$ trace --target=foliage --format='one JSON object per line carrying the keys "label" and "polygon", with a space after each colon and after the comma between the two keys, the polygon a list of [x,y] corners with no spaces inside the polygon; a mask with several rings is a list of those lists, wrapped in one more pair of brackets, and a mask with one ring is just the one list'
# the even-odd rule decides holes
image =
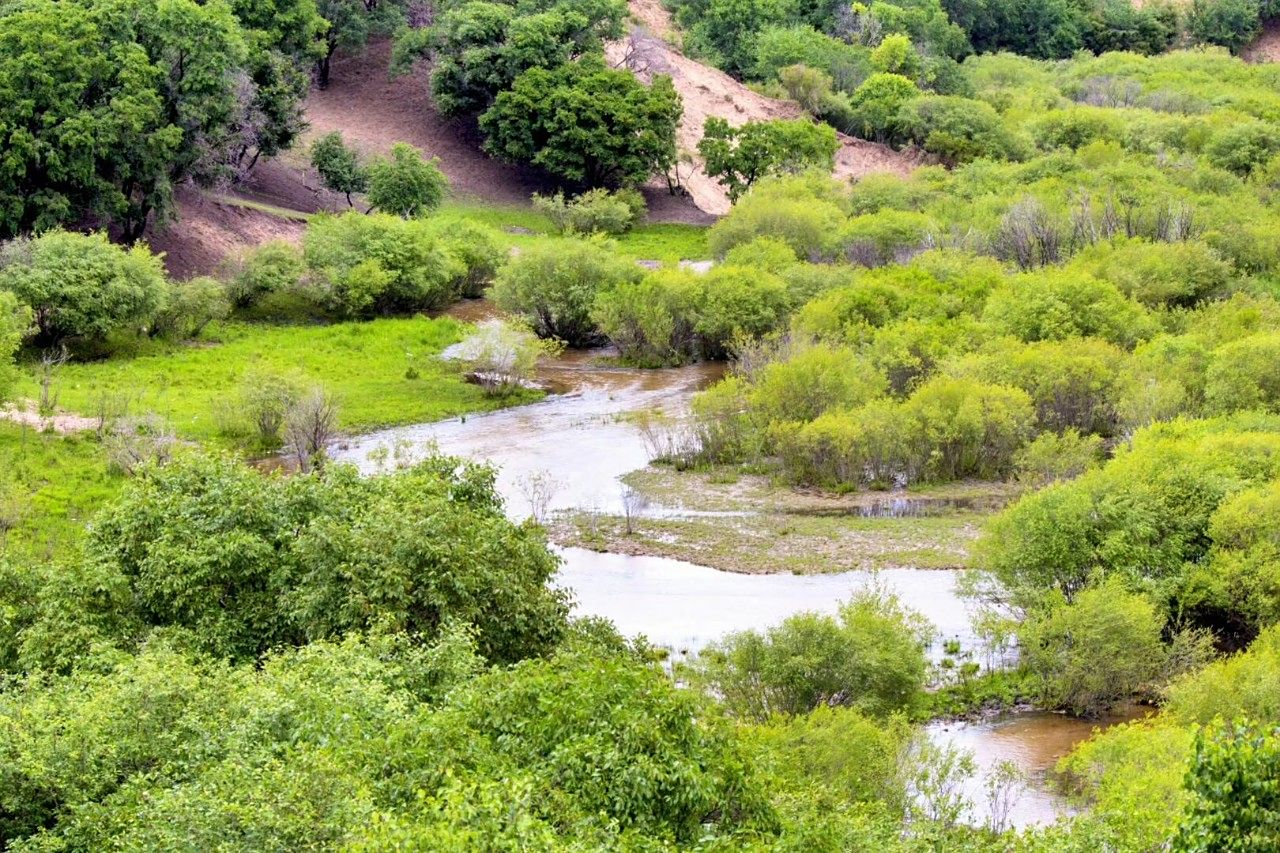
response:
{"label": "foliage", "polygon": [[210,277],[199,277],[185,281],[171,283],[164,308],[154,317],[151,329],[153,333],[181,340],[197,338],[210,324],[227,319],[231,311],[231,304],[227,294],[227,289],[222,282]]}
{"label": "foliage", "polygon": [[30,310],[25,306],[20,305],[15,295],[0,290],[0,404],[7,402],[18,375],[13,363],[14,356],[27,332],[30,319]]}
{"label": "foliage", "polygon": [[838,618],[811,613],[794,615],[763,633],[749,631],[732,634],[699,655],[689,672],[692,680],[721,698],[728,710],[736,716],[762,721],[775,714],[801,715],[823,705],[856,707],[877,716],[909,708],[919,698],[926,672],[924,649],[930,632],[922,618],[902,606],[895,597],[876,589],[856,595],[840,607]]}
{"label": "foliage", "polygon": [[[227,459],[190,456],[144,472],[94,521],[84,547],[83,567],[38,591],[34,622],[22,634],[20,658],[24,667],[63,668],[97,642],[128,646],[138,635],[138,626],[182,629],[192,645],[221,657],[252,658],[276,646],[344,636],[353,631],[398,631],[430,638],[451,618],[473,623],[479,650],[493,660],[513,660],[549,647],[562,632],[566,609],[563,596],[544,587],[557,563],[533,529],[514,527],[502,514],[491,471],[442,457],[379,478],[363,479],[341,466],[285,479],[264,476]],[[64,620],[73,612],[93,615],[74,630]],[[96,589],[113,589],[115,598],[107,601]]]}
{"label": "foliage", "polygon": [[1149,687],[1163,670],[1164,650],[1161,641],[1163,620],[1145,597],[1127,592],[1116,577],[1101,585],[1078,592],[1070,603],[1049,603],[1043,612],[1034,612],[1019,630],[1019,644],[1025,664],[1038,675],[1041,698],[1052,706],[1065,708],[1076,714],[1095,715]]}
{"label": "foliage", "polygon": [[401,33],[396,51],[402,67],[424,53],[432,57],[431,89],[434,102],[445,115],[479,114],[489,108],[500,93],[511,90],[518,76],[531,69],[554,70],[581,57],[599,55],[604,40],[620,38],[626,5],[616,0],[589,3],[582,0],[558,0],[522,4],[490,2],[467,2],[450,5],[429,30]]}
{"label": "foliage", "polygon": [[305,266],[301,253],[295,245],[282,241],[267,241],[225,261],[221,273],[226,282],[227,294],[236,308],[247,308],[253,306],[269,295],[284,292],[296,287],[303,277]]}
{"label": "foliage", "polygon": [[1280,738],[1273,725],[1254,725],[1244,721],[1197,732],[1194,751],[1188,772],[1187,787],[1193,795],[1185,819],[1171,848],[1176,851],[1206,851],[1210,850],[1259,851],[1274,849],[1280,841]]}
{"label": "foliage", "polygon": [[624,281],[598,294],[591,312],[592,319],[606,337],[616,346],[625,361],[643,367],[673,366],[696,358],[703,351],[696,329],[706,297],[705,282],[692,273],[676,270],[660,270],[637,280]]}
{"label": "foliage", "polygon": [[438,165],[438,158],[424,160],[420,151],[406,143],[394,143],[387,157],[374,158],[367,167],[367,198],[372,207],[408,219],[424,215],[439,207],[448,191],[448,182]]}
{"label": "foliage", "polygon": [[127,250],[111,244],[103,233],[85,235],[57,230],[33,239],[13,241],[0,249],[0,290],[8,291],[31,310],[38,344],[59,344],[73,337],[100,341],[116,330],[143,328],[165,304],[168,289],[160,259],[142,245]]}
{"label": "foliage", "polygon": [[629,231],[645,217],[647,206],[642,195],[637,190],[628,188],[612,192],[598,187],[567,201],[562,192],[551,196],[533,195],[533,206],[548,218],[559,233],[564,233],[620,235]]}
{"label": "foliage", "polygon": [[723,118],[711,117],[706,120],[702,138],[698,144],[698,150],[704,161],[707,174],[725,184],[731,200],[735,200],[745,192],[760,178],[767,175],[794,173],[810,169],[831,170],[838,145],[834,131],[828,126],[801,119],[760,122],[749,121],[740,127],[732,127]]}
{"label": "foliage", "polygon": [[501,92],[480,118],[487,152],[506,161],[536,165],[559,181],[588,188],[625,186],[641,183],[655,173],[665,173],[675,161],[675,130],[683,108],[668,76],[657,76],[649,86],[641,84],[629,72],[607,68],[597,61],[582,60],[553,69],[533,68],[516,78],[511,89]]}
{"label": "foliage", "polygon": [[344,194],[349,205],[353,205],[352,194],[363,192],[368,188],[369,178],[367,170],[360,161],[358,152],[346,145],[340,132],[335,131],[321,137],[312,143],[310,152],[311,164],[318,173],[326,189]]}
{"label": "foliage", "polygon": [[499,271],[490,295],[503,310],[526,319],[539,337],[556,338],[571,346],[586,346],[599,342],[600,334],[591,317],[591,312],[598,294],[623,284],[638,281],[642,275],[641,269],[629,261],[617,257],[606,243],[570,238],[538,245],[522,253]]}
{"label": "foliage", "polygon": [[303,238],[303,253],[316,299],[341,316],[366,317],[381,313],[443,307],[459,297],[468,271],[439,232],[428,225],[388,214],[366,215],[350,212],[337,216],[323,215],[311,220]]}

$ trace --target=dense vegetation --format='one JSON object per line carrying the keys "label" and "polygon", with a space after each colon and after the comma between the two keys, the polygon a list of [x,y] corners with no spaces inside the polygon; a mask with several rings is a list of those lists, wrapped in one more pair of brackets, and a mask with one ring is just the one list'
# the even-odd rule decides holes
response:
{"label": "dense vegetation", "polygon": [[[17,850],[236,849],[1263,851],[1280,847],[1280,366],[1280,69],[1233,58],[1279,10],[1270,1],[1197,0],[1186,7],[1083,0],[922,0],[808,8],[785,0],[680,0],[672,4],[683,48],[809,114],[775,122],[707,121],[698,154],[735,203],[711,229],[647,226],[638,185],[676,168],[680,98],[662,73],[646,83],[604,61],[604,43],[624,36],[627,11],[621,0],[452,0],[424,7],[387,1],[0,0],[0,404],[18,404],[0,425],[0,848]],[[599,620],[574,618],[544,527],[507,518],[492,468],[437,454],[364,475],[327,457],[340,431],[427,420],[535,398],[522,382],[540,355],[608,343],[635,368],[727,360],[726,377],[695,396],[688,422],[653,420],[648,436],[675,467],[758,474],[821,495],[991,480],[1016,499],[985,523],[963,581],[989,664],[951,640],[937,654],[932,627],[894,595],[874,586],[827,615],[800,612],[769,628],[732,633],[680,662]],[[361,210],[310,216],[298,242],[269,242],[227,259],[216,275],[174,282],[141,238],[148,222],[171,217],[178,185],[234,182],[299,139],[308,80],[327,85],[335,51],[361,49],[373,34],[395,34],[395,70],[429,60],[431,97],[443,115],[475,124],[492,156],[534,167],[571,193],[534,197],[535,213],[453,207],[437,160],[404,144],[371,158],[331,133],[307,152],[324,186]],[[1005,816],[965,813],[969,759],[930,740],[920,720],[1018,701],[1091,719],[1138,699],[1154,713],[1098,734],[1062,761],[1055,775],[1083,808],[1052,826],[1011,834]],[[838,131],[918,152],[928,164],[910,175],[831,180]],[[428,313],[488,295],[513,321],[476,330]],[[297,470],[264,474],[237,455],[281,451]],[[70,411],[83,416],[66,438],[27,425]],[[981,779],[995,801],[1014,779],[999,767]],[[467,336],[455,365],[436,357]],[[712,255],[710,271],[675,263]]]}

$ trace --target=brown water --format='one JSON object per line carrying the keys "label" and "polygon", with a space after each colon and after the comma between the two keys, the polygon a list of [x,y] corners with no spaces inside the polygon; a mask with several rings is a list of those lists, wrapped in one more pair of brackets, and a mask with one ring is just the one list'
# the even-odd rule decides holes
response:
{"label": "brown water", "polygon": [[964,785],[964,793],[972,803],[966,820],[977,825],[985,825],[992,809],[985,783],[986,776],[1001,762],[1011,762],[1024,776],[1025,780],[1008,815],[1010,825],[1017,827],[1048,824],[1073,811],[1070,805],[1054,788],[1051,777],[1057,762],[1096,731],[1143,717],[1146,712],[1135,706],[1099,720],[1087,720],[1041,711],[1017,712],[978,722],[934,722],[925,729],[934,742],[966,750],[973,755],[977,773]]}

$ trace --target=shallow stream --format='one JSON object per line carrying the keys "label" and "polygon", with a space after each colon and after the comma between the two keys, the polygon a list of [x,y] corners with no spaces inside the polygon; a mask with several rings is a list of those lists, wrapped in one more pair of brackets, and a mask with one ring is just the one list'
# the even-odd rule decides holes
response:
{"label": "shallow stream", "polygon": [[[380,467],[379,456],[398,447],[402,457],[437,451],[490,462],[498,468],[497,486],[513,519],[527,518],[537,503],[543,511],[576,510],[623,514],[625,489],[618,478],[647,464],[653,456],[632,416],[645,412],[681,417],[693,393],[721,375],[718,364],[662,370],[638,370],[594,365],[601,353],[572,353],[540,371],[539,381],[567,390],[536,403],[442,422],[390,429],[346,442],[333,454],[372,473]],[[694,651],[730,631],[768,627],[799,611],[833,612],[856,589],[878,580],[934,623],[939,639],[958,638],[966,649],[976,648],[965,603],[956,595],[954,572],[903,569],[814,575],[752,575],[728,573],[668,558],[599,553],[579,548],[563,548],[558,583],[573,591],[577,613],[609,617],[625,635],[639,634],[679,655]],[[1067,808],[1044,784],[1045,770],[1090,732],[1094,725],[1038,712],[978,723],[930,725],[933,739],[970,749],[981,772],[1005,759],[1014,763],[1031,781],[1009,816],[1013,826],[1050,822]],[[977,803],[970,820],[984,824],[988,812],[980,773],[968,790]],[[927,514],[911,504],[885,503],[878,508],[903,519]],[[531,489],[530,481],[551,479],[551,488]],[[647,511],[660,514],[665,508],[651,506]]]}

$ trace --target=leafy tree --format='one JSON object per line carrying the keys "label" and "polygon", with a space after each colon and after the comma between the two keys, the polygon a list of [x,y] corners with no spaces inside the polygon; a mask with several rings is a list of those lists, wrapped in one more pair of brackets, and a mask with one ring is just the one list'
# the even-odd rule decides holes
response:
{"label": "leafy tree", "polygon": [[1223,722],[1211,729],[1197,731],[1193,756],[1187,774],[1186,787],[1194,795],[1171,849],[1180,853],[1203,853],[1207,851],[1228,851],[1250,853],[1276,849],[1280,842],[1280,732],[1272,725],[1243,721]]}
{"label": "leafy tree", "polygon": [[0,290],[6,290],[31,309],[39,343],[57,344],[73,337],[100,341],[115,330],[144,327],[165,304],[168,287],[160,258],[143,245],[125,249],[111,244],[103,233],[85,235],[58,230],[33,239],[18,240],[6,245],[0,258]]}
{"label": "leafy tree", "polygon": [[875,72],[894,74],[910,79],[917,79],[923,70],[921,60],[909,37],[899,32],[885,37],[871,53],[870,58],[871,65]]}
{"label": "leafy tree", "polygon": [[352,193],[364,192],[368,188],[369,178],[367,169],[361,164],[359,154],[356,150],[346,145],[340,132],[334,131],[316,140],[311,147],[311,164],[319,174],[325,187],[330,190],[344,194],[349,206],[353,206]]}
{"label": "leafy tree", "polygon": [[171,202],[170,166],[184,137],[158,91],[162,77],[141,46],[102,29],[90,8],[42,0],[33,0],[0,15],[0,101],[7,105],[0,118],[0,139],[5,140],[6,157],[0,172],[0,237],[48,228],[93,214],[125,222],[128,236],[137,237],[151,209],[166,210]]}
{"label": "leafy tree", "polygon": [[798,7],[792,0],[695,0],[681,4],[676,13],[676,20],[687,32],[686,45],[695,54],[710,60],[714,64],[731,74],[740,77],[750,71],[755,60],[757,34],[767,27],[798,23]]}
{"label": "leafy tree", "polygon": [[[23,640],[28,666],[78,649],[84,632],[60,627],[64,614],[103,613],[104,625],[135,623],[144,627],[182,629],[196,647],[221,657],[251,659],[274,647],[374,630],[433,638],[453,618],[475,625],[478,647],[488,659],[510,661],[551,648],[563,632],[566,607],[563,595],[545,586],[558,565],[538,533],[508,522],[493,490],[493,471],[445,458],[432,459],[402,473],[367,479],[342,466],[327,466],[324,474],[303,474],[286,480],[264,476],[230,459],[190,456],[147,471],[129,483],[118,501],[96,518],[85,546],[85,572],[43,592],[36,621]],[[99,605],[95,584],[125,592],[111,604]],[[139,634],[120,633],[103,639],[127,647]]]}
{"label": "leafy tree", "polygon": [[801,715],[823,705],[852,706],[878,716],[910,708],[922,691],[927,670],[924,651],[931,630],[918,614],[904,608],[896,598],[876,589],[858,594],[841,606],[838,617],[809,613],[795,615],[763,633],[748,631],[732,634],[700,654],[692,664],[691,679],[721,698],[732,715],[763,722],[775,714]]}
{"label": "leafy tree", "polygon": [[850,100],[852,126],[849,130],[859,136],[881,142],[886,142],[896,139],[900,132],[898,118],[903,106],[919,95],[919,90],[911,80],[898,74],[878,73],[870,76],[855,91]]}
{"label": "leafy tree", "polygon": [[500,93],[511,89],[519,75],[532,69],[554,70],[583,57],[600,56],[605,40],[620,38],[627,6],[620,0],[529,0],[513,4],[475,0],[446,9],[433,28],[402,34],[397,45],[398,65],[402,69],[421,56],[432,56],[431,88],[434,101],[444,115],[478,114],[489,108]]}
{"label": "leafy tree", "polygon": [[669,77],[660,75],[647,87],[628,72],[606,68],[597,61],[582,60],[550,70],[535,68],[520,75],[510,90],[501,92],[480,119],[487,151],[504,160],[538,166],[560,181],[588,187],[616,187],[644,182],[650,175],[667,171],[675,160],[675,131],[683,108]]}
{"label": "leafy tree", "polygon": [[560,339],[570,346],[588,346],[601,342],[601,335],[591,315],[598,294],[639,280],[643,272],[631,261],[617,256],[606,243],[580,239],[565,239],[525,249],[498,273],[490,295],[503,310],[524,317],[539,336]]}
{"label": "leafy tree", "polygon": [[376,158],[369,164],[367,171],[367,197],[373,208],[396,214],[407,219],[425,214],[440,206],[448,190],[448,182],[438,165],[438,158],[424,160],[420,151],[405,143],[393,143],[389,156]]}
{"label": "leafy tree", "polygon": [[327,87],[330,81],[332,58],[339,49],[355,52],[365,47],[371,35],[392,33],[404,25],[404,4],[395,0],[315,0],[319,14],[328,25],[324,30],[322,48],[315,52],[317,67],[317,81],[321,88]]}
{"label": "leafy tree", "polygon": [[698,145],[699,154],[704,158],[706,173],[726,186],[731,200],[735,201],[759,179],[767,175],[793,174],[811,168],[829,172],[833,167],[835,153],[839,146],[834,130],[829,126],[802,119],[759,122],[750,121],[739,127],[731,127],[726,120],[711,116],[705,122],[703,136]]}
{"label": "leafy tree", "polygon": [[1256,38],[1260,31],[1259,4],[1256,0],[1193,0],[1187,16],[1187,29],[1193,39],[1200,42],[1224,46],[1237,53]]}
{"label": "leafy tree", "polygon": [[1034,613],[1018,632],[1024,662],[1040,678],[1040,689],[1045,700],[1078,714],[1095,715],[1149,687],[1163,670],[1165,654],[1160,638],[1164,620],[1146,598],[1126,591],[1122,582],[1115,578],[1102,585],[1081,591],[1071,603],[1050,603],[1045,610]]}

